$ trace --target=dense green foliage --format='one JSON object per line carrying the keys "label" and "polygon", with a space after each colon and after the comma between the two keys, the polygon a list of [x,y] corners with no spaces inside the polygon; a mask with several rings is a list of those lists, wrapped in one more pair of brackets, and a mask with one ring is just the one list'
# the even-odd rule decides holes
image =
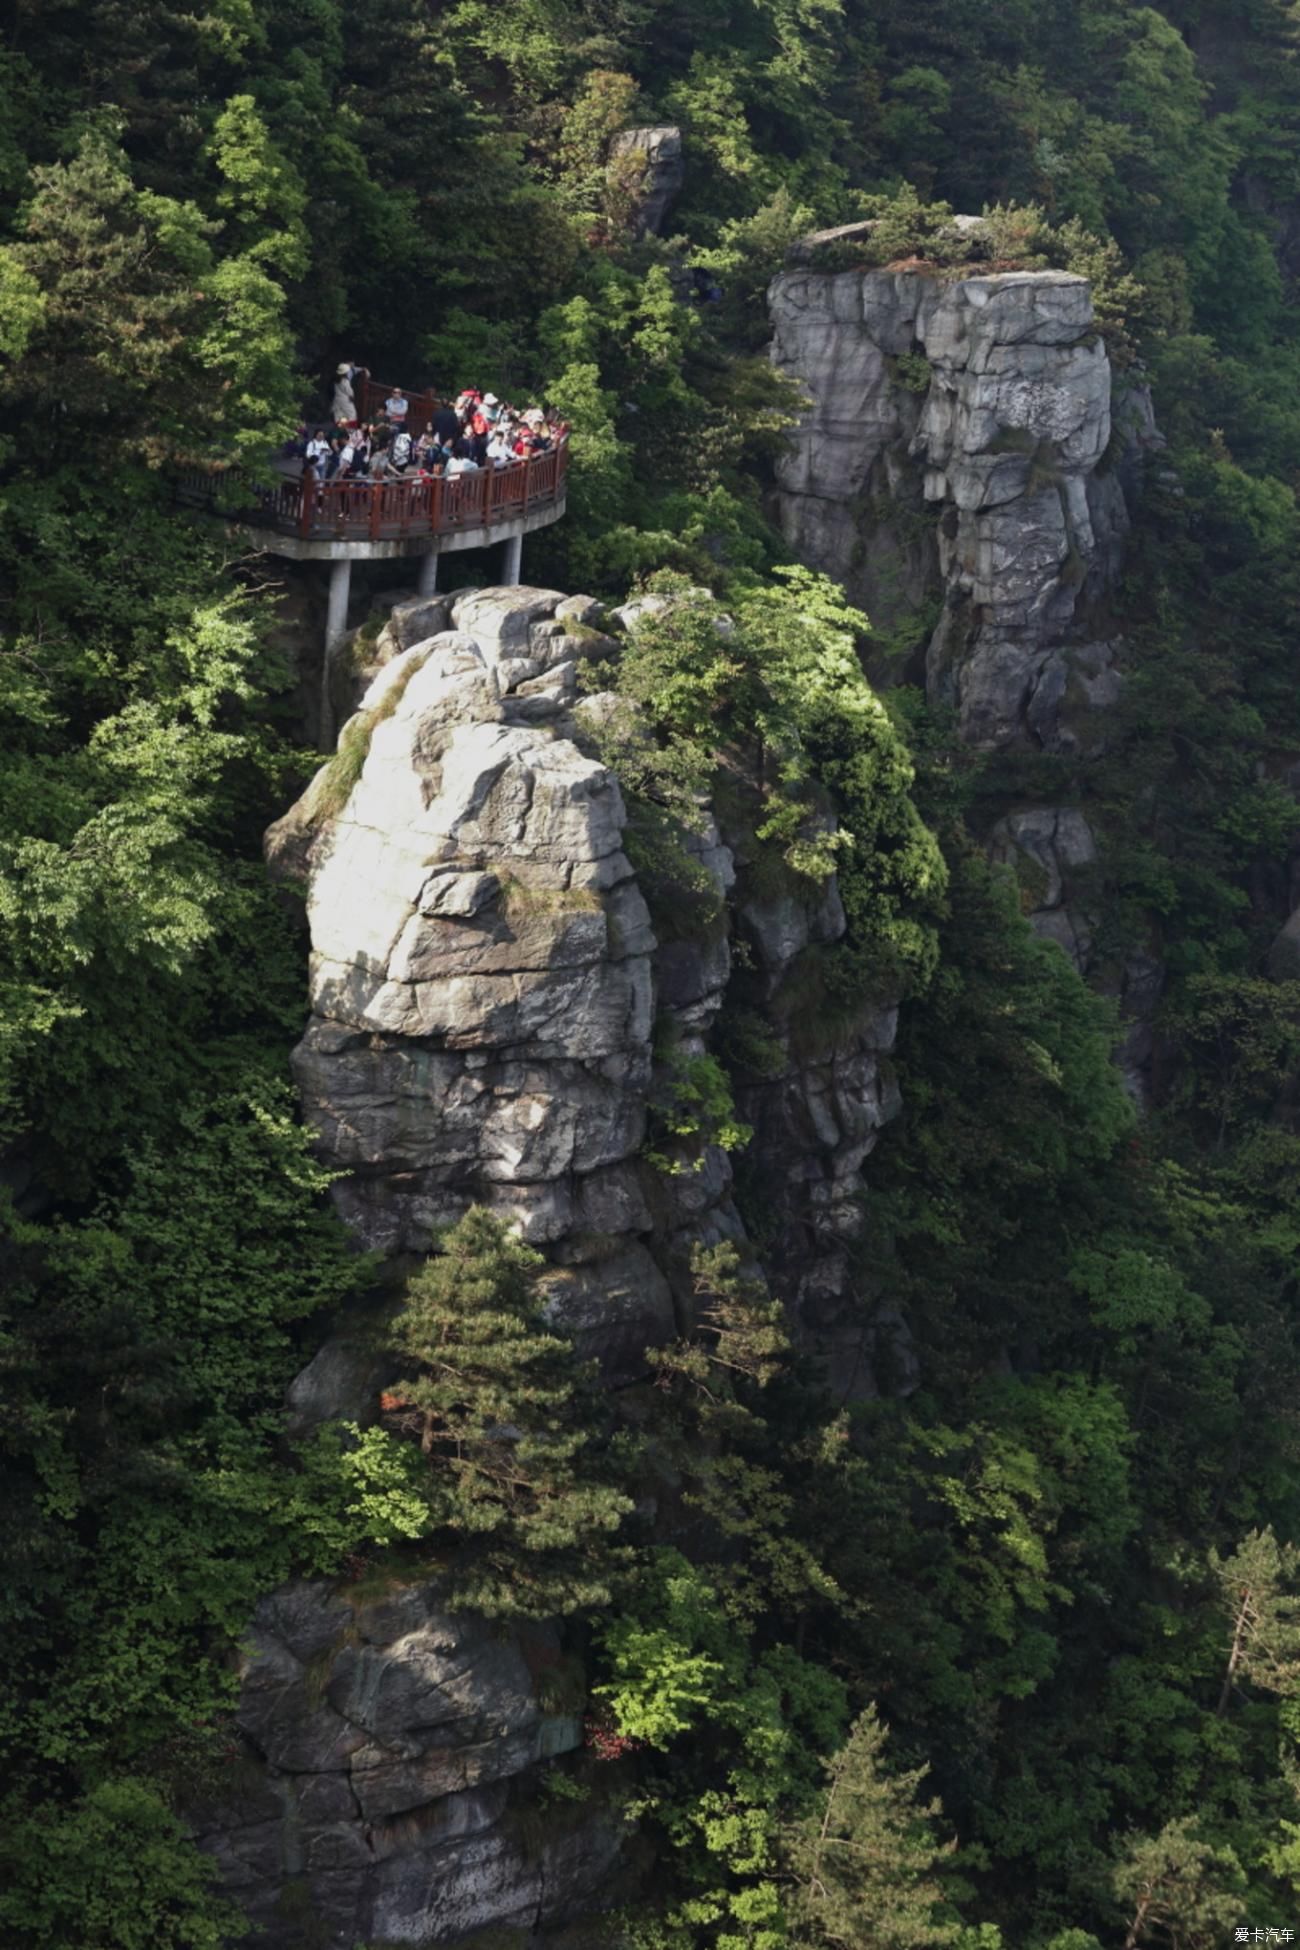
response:
{"label": "dense green foliage", "polygon": [[[1225,1942],[1234,1923],[1288,1922],[1300,1883],[1296,1245],[1300,1241],[1299,998],[1266,954],[1288,905],[1296,683],[1300,53],[1289,0],[1003,0],[265,0],[12,1],[0,50],[0,712],[0,1319],[4,1676],[0,1691],[0,1934],[22,1950],[216,1950],[230,1925],[174,1808],[218,1764],[232,1645],[258,1594],[293,1569],[334,1573],[357,1550],[461,1548],[466,1593],[503,1610],[517,1562],[535,1572],[521,1607],[592,1614],[595,1698],[620,1744],[626,1803],[660,1850],[652,1904],[615,1927],[674,1950],[855,1942],[1043,1950]],[[781,1057],[773,1026],[820,1050],[879,997],[907,988],[896,1059],[905,1110],[870,1161],[859,1281],[867,1309],[906,1328],[876,1360],[881,1396],[843,1409],[726,1252],[699,1263],[700,1315],[620,1429],[543,1319],[532,1259],[477,1217],[415,1278],[393,1333],[428,1455],[396,1426],[285,1440],[282,1389],[371,1271],[336,1229],[285,1082],[304,986],[298,929],[262,879],[258,837],[305,771],[256,575],[172,510],[163,464],[173,456],[257,455],[345,355],[398,379],[547,393],[575,425],[568,521],[531,544],[536,578],[622,595],[636,579],[707,586],[640,633],[615,673],[630,716],[606,731],[633,805],[632,849],[662,930],[716,927],[718,903],[682,844],[706,786],[754,833],[754,884],[805,893],[838,868],[851,930],[794,991],[731,1011],[725,1050],[666,1069],[657,1142],[744,1141],[731,1093]],[[857,619],[827,583],[785,564],[764,513],[764,468],[792,405],[762,358],[764,284],[800,230],[874,213],[874,253],[961,260],[950,212],[989,207],[998,251],[1088,269],[1114,351],[1152,377],[1170,465],[1147,495],[1120,610],[1130,667],[1108,752],[1092,761],[972,760],[913,696],[881,702],[859,672]],[[1167,964],[1152,1114],[1140,1127],[1110,1063],[1115,1017],[1027,927],[976,841],[1006,804],[1045,785],[1085,807],[1101,836],[1095,941],[1105,987],[1137,949]],[[683,125],[688,178],[664,239],[635,236],[636,171],[605,167],[610,134],[648,119]],[[721,281],[720,303],[682,302],[686,262]]]}
{"label": "dense green foliage", "polygon": [[738,575],[725,614],[706,592],[685,587],[670,573],[650,579],[653,591],[673,591],[672,606],[643,620],[611,669],[597,672],[628,704],[607,722],[600,747],[632,797],[632,856],[653,889],[668,881],[665,909],[693,892],[683,834],[700,825],[700,805],[717,798],[754,842],[753,872],[812,894],[836,871],[849,921],[848,934],[822,974],[829,997],[859,1004],[927,982],[935,959],[934,920],[942,905],[946,874],[939,848],[910,797],[915,775],[904,741],[862,671],[856,644],[868,625],[825,577],[784,566],[766,581]]}

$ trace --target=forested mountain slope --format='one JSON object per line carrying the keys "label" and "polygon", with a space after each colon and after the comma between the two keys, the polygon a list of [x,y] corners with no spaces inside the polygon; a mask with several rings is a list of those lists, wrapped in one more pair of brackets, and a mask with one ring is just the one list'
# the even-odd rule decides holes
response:
{"label": "forested mountain slope", "polygon": [[[1236,1928],[1291,1924],[1300,1871],[1297,1454],[1300,982],[1291,917],[1300,731],[1296,676],[1300,23],[1284,0],[909,6],[844,0],[222,0],[206,7],[12,0],[2,15],[0,1041],[4,1685],[0,1695],[0,1942],[34,1950],[233,1944],[245,1927],[190,1833],[215,1806],[266,1792],[233,1725],[236,1653],[250,1631],[295,1633],[305,1709],[373,1710],[368,1661],[407,1621],[513,1686],[518,1784],[505,1829],[487,1784],[475,1889],[498,1887],[502,1925],[594,1945],[1217,1946]],[[306,927],[261,862],[261,839],[312,777],[275,613],[282,573],[172,507],[172,461],[264,454],[349,357],[392,379],[551,401],[574,427],[567,520],[529,543],[530,579],[594,598],[571,622],[595,720],[570,769],[618,776],[633,884],[615,961],[649,956],[642,918],[708,1015],[627,1032],[650,1122],[636,1157],[658,1349],[599,1388],[580,1362],[534,1252],[477,1209],[425,1260],[422,1236],[361,1255],[339,1220],[289,1073],[307,1009]],[[1162,440],[1125,482],[1125,537],[1079,611],[1110,649],[1103,732],[973,736],[965,691],[932,680],[955,585],[904,469],[846,497],[844,581],[881,593],[874,634],[831,580],[791,561],[787,435],[807,406],[769,361],[768,286],[807,231],[871,216],[876,228],[812,269],[957,284],[1056,268],[1086,277],[1107,365],[1131,397],[1149,385]],[[878,1114],[837,1249],[833,1307],[788,1241],[821,1236],[792,1184],[788,1081],[866,1052]],[[285,1390],[334,1336],[365,1321],[375,1410],[363,1429],[285,1419]],[[515,937],[588,943],[610,891],[541,877],[465,894],[500,903]],[[373,712],[308,793],[317,823],[343,815],[376,735],[388,751],[427,699],[432,672]],[[681,128],[685,179],[659,234],[639,234],[637,169],[609,160],[621,129]],[[748,1248],[660,1249],[716,1160]],[[304,1862],[262,1941],[345,1941],[320,1891]],[[1046,807],[1091,835],[1065,903],[1025,816]],[[902,427],[936,378],[910,345],[881,382]],[[1116,998],[1143,1015],[1142,1108],[1120,1081]],[[458,1941],[464,1913],[433,1889],[400,1940]],[[1063,905],[1087,919],[1082,974],[1041,923]],[[802,917],[797,957],[764,959],[764,913]],[[550,1918],[533,1886],[542,1860],[572,1879],[573,1909]],[[606,614],[645,587],[668,600],[609,632]],[[871,1385],[846,1386],[844,1348],[868,1343]],[[739,891],[718,885],[722,836],[740,863]],[[588,1215],[583,1251],[625,1228]],[[1023,455],[1053,493],[1059,455]]]}

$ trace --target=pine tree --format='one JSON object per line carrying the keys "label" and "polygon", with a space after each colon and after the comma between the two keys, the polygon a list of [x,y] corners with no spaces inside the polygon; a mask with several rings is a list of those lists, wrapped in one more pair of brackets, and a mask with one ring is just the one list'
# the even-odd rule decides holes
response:
{"label": "pine tree", "polygon": [[1230,1849],[1218,1849],[1198,1837],[1194,1820],[1183,1818],[1170,1822],[1155,1836],[1132,1837],[1112,1874],[1113,1888],[1128,1921],[1123,1950],[1139,1950],[1140,1946],[1168,1946],[1168,1950],[1208,1950],[1231,1939],[1232,1927],[1240,1921],[1242,1880],[1239,1862]]}
{"label": "pine tree", "polygon": [[794,1358],[779,1302],[772,1299],[762,1279],[745,1271],[734,1244],[695,1249],[691,1267],[697,1310],[694,1333],[664,1348],[647,1350],[647,1364],[658,1379],[657,1413],[652,1420],[653,1446],[663,1453],[686,1508],[697,1514],[696,1548],[710,1553],[716,1585],[736,1614],[754,1616],[774,1603],[804,1631],[817,1601],[842,1597],[820,1560],[815,1542],[799,1532],[797,1514],[804,1461],[774,1436],[763,1397],[791,1373]]}
{"label": "pine tree", "polygon": [[394,1331],[394,1345],[408,1358],[403,1377],[392,1385],[403,1424],[416,1433],[433,1469],[435,1523],[463,1546],[454,1574],[458,1602],[496,1614],[555,1615],[604,1604],[610,1596],[609,1577],[619,1558],[611,1539],[632,1504],[601,1471],[593,1455],[592,1416],[586,1409],[591,1370],[580,1363],[569,1340],[547,1328],[537,1276],[543,1261],[488,1212],[474,1207],[442,1238],[441,1249],[411,1280]]}
{"label": "pine tree", "polygon": [[796,1890],[788,1904],[791,1940],[799,1946],[842,1946],[844,1950],[923,1950],[956,1942],[959,1926],[944,1916],[945,1893],[939,1871],[955,1845],[940,1843],[934,1829],[940,1803],[919,1801],[916,1793],[927,1771],[923,1768],[893,1775],[883,1764],[887,1733],[872,1705],[857,1719],[842,1750],[827,1764],[827,1786],[817,1811],[785,1830],[783,1854]]}
{"label": "pine tree", "polygon": [[649,1350],[647,1359],[667,1390],[676,1386],[697,1397],[701,1407],[719,1426],[712,1432],[721,1437],[755,1422],[754,1410],[739,1394],[747,1383],[760,1390],[789,1368],[792,1349],[784,1326],[782,1305],[770,1297],[763,1281],[743,1271],[736,1246],[725,1243],[709,1248],[696,1247],[692,1260],[693,1289],[698,1304],[695,1335],[662,1349]]}
{"label": "pine tree", "polygon": [[1292,1589],[1300,1573],[1300,1551],[1290,1545],[1279,1545],[1271,1527],[1250,1532],[1233,1555],[1223,1560],[1215,1550],[1210,1552],[1210,1565],[1231,1630],[1228,1656],[1217,1711],[1224,1715],[1237,1685],[1244,1679],[1271,1693],[1293,1693],[1300,1676],[1300,1596]]}

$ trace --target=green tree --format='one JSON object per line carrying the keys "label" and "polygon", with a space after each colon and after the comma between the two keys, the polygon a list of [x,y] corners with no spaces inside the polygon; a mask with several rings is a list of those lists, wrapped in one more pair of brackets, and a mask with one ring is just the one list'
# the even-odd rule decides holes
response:
{"label": "green tree", "polygon": [[691,1564],[675,1548],[657,1547],[644,1554],[626,1604],[600,1628],[595,1689],[617,1734],[650,1750],[640,1781],[639,1806],[672,1863],[671,1881],[653,1906],[656,1921],[645,1939],[683,1950],[710,1945],[719,1950],[775,1950],[783,1938],[778,1852],[781,1813],[805,1804],[814,1786],[813,1754],[838,1741],[844,1722],[844,1690],[836,1677],[783,1644],[767,1647],[720,1602],[710,1571]]}
{"label": "green tree", "polygon": [[1126,1921],[1125,1950],[1138,1950],[1142,1945],[1171,1946],[1171,1950],[1209,1950],[1227,1940],[1228,1933],[1240,1917],[1244,1881],[1237,1858],[1230,1849],[1217,1847],[1199,1837],[1195,1820],[1182,1818],[1169,1822],[1156,1836],[1135,1836],[1123,1850],[1113,1874],[1114,1893]]}
{"label": "green tree", "polygon": [[1217,1711],[1226,1712],[1236,1691],[1243,1681],[1270,1693],[1293,1696],[1300,1678],[1300,1595],[1294,1588],[1300,1578],[1300,1551],[1291,1545],[1279,1544],[1271,1528],[1250,1532],[1233,1554],[1223,1559],[1215,1549],[1210,1552],[1210,1568],[1231,1635]]}
{"label": "green tree", "polygon": [[553,1615],[606,1603],[618,1554],[611,1540],[633,1506],[600,1462],[586,1399],[591,1378],[565,1337],[548,1329],[538,1272],[544,1262],[484,1209],[474,1207],[441,1239],[439,1252],[409,1282],[391,1337],[408,1364],[391,1391],[401,1396],[403,1422],[416,1433],[431,1469],[430,1499],[433,1525],[465,1547],[453,1570],[459,1603],[495,1614]]}
{"label": "green tree", "polygon": [[873,1704],[855,1720],[843,1747],[826,1764],[826,1785],[812,1811],[782,1831],[783,1862],[795,1888],[786,1904],[791,1941],[805,1946],[849,1946],[849,1950],[921,1950],[955,1943],[960,1937],[942,1875],[956,1845],[939,1841],[936,1829],[941,1805],[918,1797],[927,1769],[894,1772],[885,1764],[887,1733]]}
{"label": "green tree", "polygon": [[[38,170],[22,237],[9,247],[11,260],[41,294],[40,310],[29,331],[22,372],[0,378],[0,393],[10,414],[31,427],[46,467],[54,457],[109,468],[125,457],[160,465],[216,438],[231,452],[261,447],[289,424],[291,370],[281,291],[253,257],[221,256],[215,242],[219,226],[194,203],[136,189],[126,156],[98,135],[86,135],[72,161]],[[228,168],[236,166],[228,144],[218,152]]]}
{"label": "green tree", "polygon": [[136,1781],[106,1779],[74,1805],[36,1804],[6,1823],[0,1847],[0,1925],[12,1950],[220,1950],[240,1921],[237,1911],[213,1898],[214,1864],[196,1851],[182,1824],[157,1795]]}

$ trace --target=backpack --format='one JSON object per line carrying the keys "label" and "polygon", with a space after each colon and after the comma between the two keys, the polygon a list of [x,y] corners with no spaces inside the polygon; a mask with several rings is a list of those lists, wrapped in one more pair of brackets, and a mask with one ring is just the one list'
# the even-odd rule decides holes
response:
{"label": "backpack", "polygon": [[411,456],[411,438],[405,431],[396,433],[391,443],[390,460],[394,467],[403,467],[408,464]]}

